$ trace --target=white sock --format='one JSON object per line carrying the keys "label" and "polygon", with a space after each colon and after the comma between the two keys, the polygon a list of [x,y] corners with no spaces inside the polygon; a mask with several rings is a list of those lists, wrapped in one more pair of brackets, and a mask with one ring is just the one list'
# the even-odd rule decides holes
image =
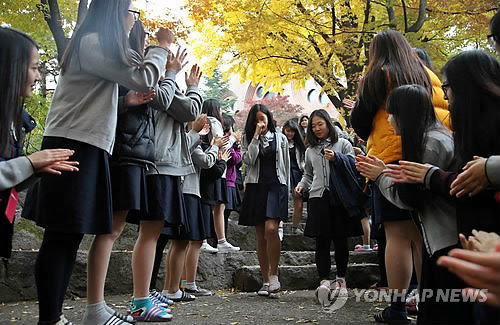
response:
{"label": "white sock", "polygon": [[182,292],[179,288],[176,293],[169,293],[169,292],[165,290],[161,293],[164,295],[168,298],[171,299],[178,299],[182,297]]}
{"label": "white sock", "polygon": [[97,325],[106,323],[112,315],[108,311],[106,308],[106,305],[104,301],[100,302],[101,303],[87,305],[82,322],[82,325]]}
{"label": "white sock", "polygon": [[226,243],[226,238],[221,238],[223,239],[218,240],[218,244],[222,244]]}
{"label": "white sock", "polygon": [[185,287],[186,288],[191,290],[195,290],[197,289],[196,282],[187,282],[186,280]]}

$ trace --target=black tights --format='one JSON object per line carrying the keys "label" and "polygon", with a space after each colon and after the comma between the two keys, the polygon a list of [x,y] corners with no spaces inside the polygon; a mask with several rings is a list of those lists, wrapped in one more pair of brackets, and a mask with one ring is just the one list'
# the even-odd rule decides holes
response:
{"label": "black tights", "polygon": [[167,235],[161,234],[160,235],[157,241],[155,256],[152,274],[151,278],[150,287],[151,290],[156,289],[156,285],[159,271],[164,252],[164,250],[168,242],[168,238]]}
{"label": "black tights", "polygon": [[39,324],[53,324],[58,321],[62,312],[62,307],[65,295],[74,266],[78,250],[80,243],[83,238],[83,234],[54,232],[46,229],[35,265],[35,278],[37,289],[39,304]]}
{"label": "black tights", "polygon": [[[331,261],[330,250],[332,239],[325,237],[316,237],[316,250],[315,257],[318,274],[321,279],[330,279]],[[337,277],[345,277],[347,269],[349,254],[347,236],[338,232],[333,239],[335,249],[335,260],[337,268]]]}

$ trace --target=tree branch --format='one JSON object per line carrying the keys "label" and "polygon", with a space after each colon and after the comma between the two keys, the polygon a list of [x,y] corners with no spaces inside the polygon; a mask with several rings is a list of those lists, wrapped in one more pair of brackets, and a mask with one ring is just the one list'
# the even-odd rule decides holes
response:
{"label": "tree branch", "polygon": [[406,5],[404,1],[405,0],[401,0],[403,10],[404,24],[404,32],[406,33],[408,29],[408,21]]}
{"label": "tree branch", "polygon": [[57,0],[40,0],[42,4],[36,5],[40,11],[44,16],[44,18],[48,25],[55,40],[58,54],[58,60],[61,59],[69,40],[66,36],[62,27],[62,19],[60,13],[59,5]]}
{"label": "tree branch", "polygon": [[392,4],[393,0],[386,0],[385,6],[388,14],[389,26],[390,24],[391,28],[396,28],[395,16],[395,12]]}
{"label": "tree branch", "polygon": [[[420,0],[419,3],[419,14],[416,22],[411,26],[407,29],[407,32],[418,32],[422,27],[425,21],[426,15],[427,0]],[[404,5],[404,0],[403,3]]]}

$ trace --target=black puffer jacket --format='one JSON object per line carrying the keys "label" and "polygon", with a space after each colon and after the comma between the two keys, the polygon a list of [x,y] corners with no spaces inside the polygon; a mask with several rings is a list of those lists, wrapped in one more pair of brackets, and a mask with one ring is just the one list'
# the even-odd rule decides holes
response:
{"label": "black puffer jacket", "polygon": [[113,163],[128,164],[136,164],[144,166],[150,165],[154,167],[155,149],[154,140],[155,134],[155,130],[153,109],[148,105],[144,105],[133,107],[125,107],[124,102],[124,96],[128,93],[128,89],[120,86],[119,94],[120,98],[119,105],[115,144],[112,157]]}

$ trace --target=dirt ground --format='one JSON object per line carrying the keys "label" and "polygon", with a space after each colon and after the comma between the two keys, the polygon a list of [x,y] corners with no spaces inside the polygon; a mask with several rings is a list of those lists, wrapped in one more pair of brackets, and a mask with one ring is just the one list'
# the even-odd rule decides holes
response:
{"label": "dirt ground", "polygon": [[[174,318],[169,324],[217,324],[234,325],[257,324],[366,324],[375,323],[372,315],[384,307],[386,303],[357,302],[351,291],[346,304],[342,308],[332,312],[323,308],[315,302],[314,291],[285,291],[271,298],[260,297],[253,293],[241,293],[225,291],[218,291],[213,297],[201,297],[193,302],[176,304],[172,307]],[[38,307],[35,301],[0,305],[0,324],[28,324],[33,325],[37,324]],[[82,318],[85,305],[85,299],[65,301],[64,314],[75,325],[79,325]],[[107,304],[125,313],[130,297],[126,296],[112,296],[107,298]]]}

